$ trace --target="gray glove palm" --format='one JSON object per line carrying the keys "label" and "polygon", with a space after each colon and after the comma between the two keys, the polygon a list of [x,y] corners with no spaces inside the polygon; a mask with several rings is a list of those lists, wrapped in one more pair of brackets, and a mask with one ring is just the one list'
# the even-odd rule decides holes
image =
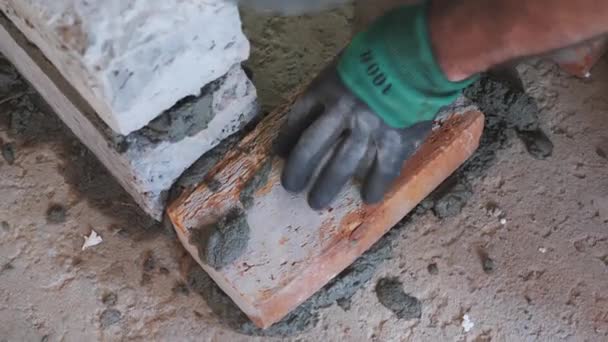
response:
{"label": "gray glove palm", "polygon": [[[303,191],[312,180],[314,181],[308,196],[308,202],[311,208],[318,210],[327,207],[348,181],[356,174],[362,174],[364,179],[361,195],[365,203],[375,203],[382,200],[386,192],[399,175],[404,162],[412,155],[431,130],[433,121],[424,121],[410,127],[399,129],[390,127],[365,104],[361,101],[345,87],[337,74],[334,66],[330,66],[313,82],[306,92],[294,105],[289,113],[279,138],[279,153],[288,156],[282,175],[282,185],[288,191],[297,193]],[[316,179],[312,179],[314,174],[320,163],[324,163]]]}

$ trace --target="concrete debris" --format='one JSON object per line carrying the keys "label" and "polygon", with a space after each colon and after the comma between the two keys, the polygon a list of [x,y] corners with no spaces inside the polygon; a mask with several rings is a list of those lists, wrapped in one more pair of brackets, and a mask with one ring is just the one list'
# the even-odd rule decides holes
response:
{"label": "concrete debris", "polygon": [[52,204],[47,210],[46,215],[46,219],[48,223],[53,224],[57,224],[64,223],[66,219],[67,213],[67,211],[65,207],[59,204]]}
{"label": "concrete debris", "polygon": [[471,331],[474,327],[475,325],[468,314],[464,314],[462,319],[462,323],[461,325],[465,332],[467,332]]}
{"label": "concrete debris", "polygon": [[99,236],[95,230],[92,230],[89,236],[84,236],[85,240],[83,245],[82,247],[82,251],[86,250],[86,249],[97,245],[104,241],[103,240],[100,235]]}

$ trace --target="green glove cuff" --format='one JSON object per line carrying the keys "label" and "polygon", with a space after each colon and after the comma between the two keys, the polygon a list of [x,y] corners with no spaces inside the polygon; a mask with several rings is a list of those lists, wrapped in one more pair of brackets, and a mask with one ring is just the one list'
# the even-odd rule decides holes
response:
{"label": "green glove cuff", "polygon": [[390,126],[396,128],[408,127],[420,122],[434,119],[438,111],[455,100],[463,89],[476,80],[476,76],[460,82],[452,82],[447,79],[434,57],[428,32],[427,13],[427,2],[416,5],[403,7],[392,11],[378,20],[366,31],[358,34],[344,51],[337,65],[337,70],[344,84]]}

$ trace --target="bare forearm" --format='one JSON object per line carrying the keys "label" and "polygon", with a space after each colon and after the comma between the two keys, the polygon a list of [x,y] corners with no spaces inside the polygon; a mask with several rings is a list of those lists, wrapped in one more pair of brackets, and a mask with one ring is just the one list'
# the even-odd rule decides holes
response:
{"label": "bare forearm", "polygon": [[429,26],[432,43],[437,60],[448,78],[454,81],[462,80],[472,75],[513,59],[540,54],[590,39],[608,32],[608,0],[542,0],[524,1],[502,0],[432,0],[429,16]]}

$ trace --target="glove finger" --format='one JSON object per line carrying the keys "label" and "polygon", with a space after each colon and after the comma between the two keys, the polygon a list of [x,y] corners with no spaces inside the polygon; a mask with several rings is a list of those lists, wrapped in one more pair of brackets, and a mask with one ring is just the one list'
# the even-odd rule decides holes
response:
{"label": "glove finger", "polygon": [[274,144],[274,150],[276,154],[282,157],[286,157],[296,144],[301,135],[324,111],[325,107],[317,95],[316,91],[311,89],[297,99],[287,114],[287,118],[284,123]]}
{"label": "glove finger", "polygon": [[404,130],[388,130],[376,138],[377,151],[375,160],[362,188],[362,198],[365,203],[371,204],[380,202],[395,180],[400,174],[404,163],[413,154],[426,138],[432,129],[432,121],[424,121]]}
{"label": "glove finger", "polygon": [[348,135],[337,149],[330,160],[321,172],[309,194],[308,201],[310,207],[316,210],[322,209],[328,206],[348,181],[352,178],[365,155],[368,149],[369,136],[359,131],[355,131]]}
{"label": "glove finger", "polygon": [[354,177],[359,183],[363,184],[363,182],[368,175],[375,161],[376,155],[376,146],[372,143],[368,143],[368,148],[364,156],[358,166]]}
{"label": "glove finger", "polygon": [[335,143],[344,131],[345,127],[345,106],[335,105],[305,130],[287,159],[282,175],[282,185],[287,191],[294,192],[300,192],[305,188],[316,168],[322,159]]}

